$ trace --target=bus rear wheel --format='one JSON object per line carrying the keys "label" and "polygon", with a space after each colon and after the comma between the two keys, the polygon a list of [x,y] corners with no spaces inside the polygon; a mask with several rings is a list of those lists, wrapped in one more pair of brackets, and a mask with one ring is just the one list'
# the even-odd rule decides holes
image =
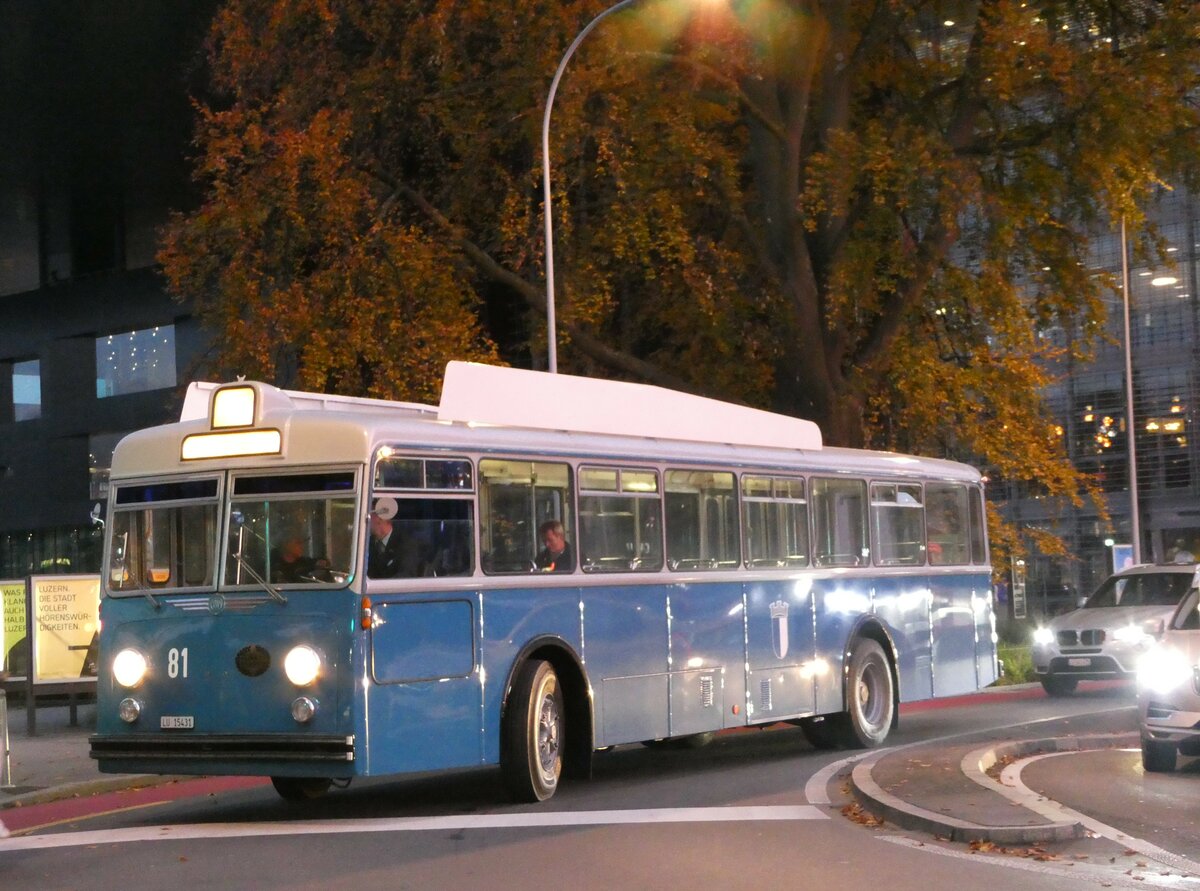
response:
{"label": "bus rear wheel", "polygon": [[562,690],[553,667],[547,661],[533,660],[522,666],[515,680],[505,718],[502,769],[505,782],[515,801],[532,803],[546,800],[555,793],[563,769],[563,744],[565,740],[564,704]]}
{"label": "bus rear wheel", "polygon": [[292,777],[272,776],[271,781],[277,793],[286,801],[295,802],[313,801],[324,796],[333,782],[330,778],[306,777]]}
{"label": "bus rear wheel", "polygon": [[838,714],[827,716],[823,722],[815,722],[806,729],[806,736],[817,748],[826,748],[830,742],[844,749],[872,748],[881,744],[887,737],[894,717],[895,695],[891,666],[880,644],[864,637],[855,642],[848,661],[846,700],[847,710]]}

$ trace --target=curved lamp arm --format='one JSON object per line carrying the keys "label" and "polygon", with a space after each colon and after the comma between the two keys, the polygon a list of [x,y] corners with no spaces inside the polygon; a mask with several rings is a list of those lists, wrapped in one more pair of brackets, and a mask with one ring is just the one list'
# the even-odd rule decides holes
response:
{"label": "curved lamp arm", "polygon": [[564,54],[551,83],[545,107],[542,130],[543,179],[546,269],[546,286],[548,341],[548,372],[557,374],[557,360],[553,247],[552,208],[549,136],[552,107],[559,83],[568,62],[581,42],[600,21],[609,15],[637,1],[633,0],[622,0],[597,16],[581,30]]}

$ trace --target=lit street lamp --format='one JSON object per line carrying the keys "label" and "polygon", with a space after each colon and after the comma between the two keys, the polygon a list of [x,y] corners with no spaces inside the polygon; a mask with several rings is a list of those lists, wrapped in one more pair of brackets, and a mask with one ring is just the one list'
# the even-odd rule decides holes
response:
{"label": "lit street lamp", "polygon": [[546,270],[547,327],[548,345],[548,372],[557,373],[556,325],[555,318],[555,289],[553,255],[552,210],[549,138],[551,112],[558,85],[567,64],[578,46],[591,30],[605,17],[637,1],[635,0],[622,0],[597,16],[583,28],[567,49],[558,67],[550,86],[544,113],[542,132],[543,176]]}
{"label": "lit street lamp", "polygon": [[1133,564],[1141,563],[1141,541],[1136,453],[1136,432],[1134,413],[1134,393],[1132,373],[1132,348],[1130,314],[1130,285],[1126,228],[1126,217],[1122,213],[1120,233],[1124,333],[1124,347],[1128,472],[1129,476],[1131,508],[1131,539]]}

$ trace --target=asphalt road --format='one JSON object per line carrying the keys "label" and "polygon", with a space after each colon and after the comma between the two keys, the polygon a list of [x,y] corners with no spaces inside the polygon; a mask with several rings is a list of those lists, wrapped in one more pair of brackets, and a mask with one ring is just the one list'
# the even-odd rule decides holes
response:
{"label": "asphalt road", "polygon": [[[496,771],[361,782],[299,810],[277,799],[269,785],[192,783],[164,790],[157,802],[113,795],[95,815],[96,801],[54,812],[55,824],[0,843],[0,885],[24,889],[368,888],[518,888],[556,886],[584,889],[643,888],[866,888],[886,883],[888,891],[937,888],[1200,887],[1200,881],[1139,868],[1110,843],[1092,838],[1061,844],[1039,856],[1033,851],[979,851],[843,815],[848,800],[843,773],[834,772],[828,787],[832,807],[811,804],[804,790],[811,777],[849,754],[817,752],[793,729],[728,734],[698,752],[630,747],[598,755],[593,781],[564,785],[554,799],[537,807],[507,805]],[[1020,777],[1109,822],[1131,817],[1124,827],[1171,849],[1199,850],[1200,774],[1188,765],[1178,775],[1144,778],[1131,751],[1059,755],[1025,764]],[[1115,732],[1129,730],[1133,705],[1128,693],[1111,691],[1060,700],[997,701],[906,714],[891,745],[976,734],[1006,740],[1014,724],[1037,721],[1050,732],[1069,733],[1073,721],[1110,723]]]}

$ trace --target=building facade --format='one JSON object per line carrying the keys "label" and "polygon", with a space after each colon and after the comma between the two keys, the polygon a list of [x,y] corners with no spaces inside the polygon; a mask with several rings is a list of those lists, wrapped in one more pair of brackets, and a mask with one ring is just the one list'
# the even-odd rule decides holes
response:
{"label": "building facade", "polygon": [[[1135,233],[1129,233],[1130,339],[1141,549],[1143,562],[1170,561],[1181,551],[1200,556],[1200,447],[1194,429],[1200,384],[1200,203],[1183,190],[1163,192],[1152,211],[1170,259],[1165,263],[1150,262],[1135,249]],[[1025,526],[1040,526],[1064,538],[1069,557],[1027,556],[1027,598],[1031,612],[1052,612],[1091,592],[1113,569],[1113,544],[1131,544],[1133,535],[1122,300],[1119,294],[1108,298],[1105,339],[1097,345],[1094,357],[1085,362],[1064,359],[1058,381],[1045,393],[1066,451],[1077,467],[1093,475],[1102,491],[1108,518],[1089,502],[1080,507],[1041,496],[1017,484],[1002,484],[991,494],[1003,503],[1009,519]],[[1093,265],[1097,272],[1121,277],[1121,241],[1118,227],[1095,240]],[[1067,347],[1071,333],[1053,329],[1044,335]]]}
{"label": "building facade", "polygon": [[0,6],[0,302],[0,579],[12,579],[39,572],[94,572],[100,569],[101,522],[107,498],[106,472],[114,444],[125,433],[175,416],[189,365],[202,349],[202,334],[188,309],[167,296],[154,262],[158,231],[172,210],[190,201],[187,158],[192,124],[189,91],[200,70],[202,39],[215,2],[140,0],[115,5],[77,0],[17,0]]}

